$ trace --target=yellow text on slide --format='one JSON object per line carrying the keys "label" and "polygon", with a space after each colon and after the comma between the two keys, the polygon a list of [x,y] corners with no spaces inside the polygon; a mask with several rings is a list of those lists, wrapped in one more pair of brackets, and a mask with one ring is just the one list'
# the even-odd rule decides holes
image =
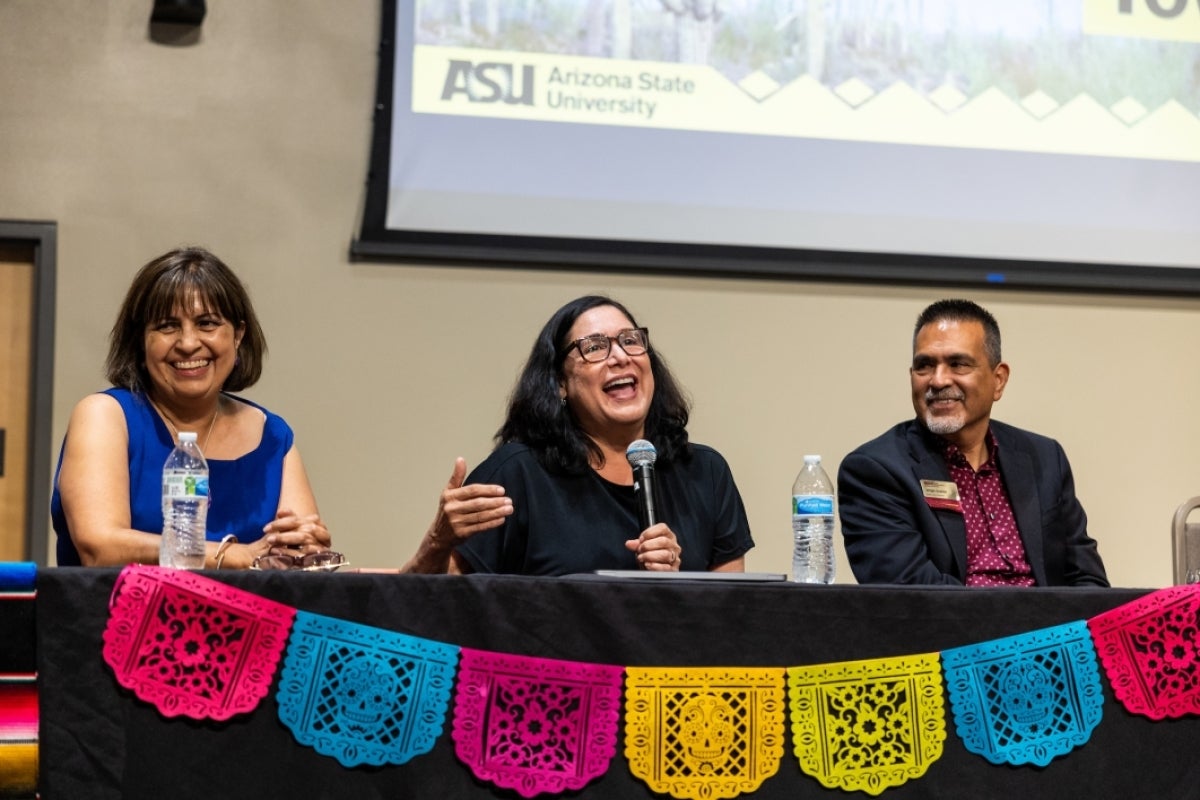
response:
{"label": "yellow text on slide", "polygon": [[1200,0],[1084,0],[1084,32],[1090,35],[1106,35],[1178,41],[1200,42]]}

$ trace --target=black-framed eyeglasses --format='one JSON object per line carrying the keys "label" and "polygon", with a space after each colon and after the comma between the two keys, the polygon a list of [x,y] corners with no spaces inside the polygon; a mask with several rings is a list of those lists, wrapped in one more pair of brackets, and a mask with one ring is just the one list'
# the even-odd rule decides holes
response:
{"label": "black-framed eyeglasses", "polygon": [[329,550],[325,550],[298,556],[287,554],[267,554],[257,557],[253,562],[250,568],[254,570],[329,571],[333,571],[349,563],[343,554]]}
{"label": "black-framed eyeglasses", "polygon": [[619,331],[614,337],[603,334],[595,334],[577,339],[567,347],[564,356],[572,349],[577,349],[585,362],[596,363],[606,360],[610,355],[613,341],[629,356],[637,356],[645,354],[649,351],[649,336],[647,328],[632,328]]}

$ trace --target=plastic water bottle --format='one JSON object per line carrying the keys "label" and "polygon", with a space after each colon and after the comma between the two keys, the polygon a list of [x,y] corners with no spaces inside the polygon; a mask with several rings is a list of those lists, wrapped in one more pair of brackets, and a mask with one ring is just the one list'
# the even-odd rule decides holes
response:
{"label": "plastic water bottle", "polygon": [[832,483],[822,467],[820,455],[804,455],[804,465],[793,485],[792,515],[794,543],[792,581],[803,583],[832,583],[835,575],[835,565],[833,539],[834,517],[834,501]]}
{"label": "plastic water bottle", "polygon": [[178,444],[164,463],[162,484],[163,494],[162,505],[164,526],[160,546],[160,566],[191,569],[203,569],[205,561],[206,519],[209,502],[209,473],[207,464],[197,442],[197,433],[180,431]]}

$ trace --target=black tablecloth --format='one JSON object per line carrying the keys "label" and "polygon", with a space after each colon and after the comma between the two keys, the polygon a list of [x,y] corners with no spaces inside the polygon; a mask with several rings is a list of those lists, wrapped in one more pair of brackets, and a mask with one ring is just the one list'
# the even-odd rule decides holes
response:
{"label": "black tablecloth", "polygon": [[[934,652],[1087,618],[1145,594],[1146,590],[978,589],[824,586],[766,583],[632,580],[582,576],[560,579],[483,576],[471,577],[209,572],[209,576],[297,608],[466,647],[549,658],[637,666],[793,666]],[[55,569],[42,571],[38,578],[37,649],[41,703],[41,795],[50,800],[62,798],[424,798],[519,797],[477,781],[455,756],[448,726],[434,750],[401,766],[350,769],[297,743],[279,720],[273,695],[251,713],[223,723],[166,718],[117,685],[100,652],[115,570]],[[965,750],[949,715],[943,756],[919,779],[885,792],[887,799],[1003,797],[1200,798],[1200,718],[1155,722],[1124,711],[1104,679],[1104,717],[1089,743],[1043,768],[997,766]],[[657,796],[629,771],[622,737],[608,773],[572,796],[591,798],[649,798]],[[801,772],[788,744],[778,774],[766,780],[754,798],[841,797]]]}

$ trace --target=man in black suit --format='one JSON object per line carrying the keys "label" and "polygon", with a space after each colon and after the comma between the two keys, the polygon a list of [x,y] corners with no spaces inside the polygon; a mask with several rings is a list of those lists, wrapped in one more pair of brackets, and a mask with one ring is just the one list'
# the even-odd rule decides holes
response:
{"label": "man in black suit", "polygon": [[840,519],[847,554],[857,582],[997,586],[1109,585],[1095,542],[1087,534],[1085,513],[1075,495],[1072,472],[1062,447],[1052,439],[991,420],[991,405],[1001,398],[1009,376],[1009,366],[1001,360],[1000,331],[992,314],[967,300],[941,300],[924,309],[915,326],[910,377],[916,419],[903,422],[855,450],[842,461],[838,477]]}

